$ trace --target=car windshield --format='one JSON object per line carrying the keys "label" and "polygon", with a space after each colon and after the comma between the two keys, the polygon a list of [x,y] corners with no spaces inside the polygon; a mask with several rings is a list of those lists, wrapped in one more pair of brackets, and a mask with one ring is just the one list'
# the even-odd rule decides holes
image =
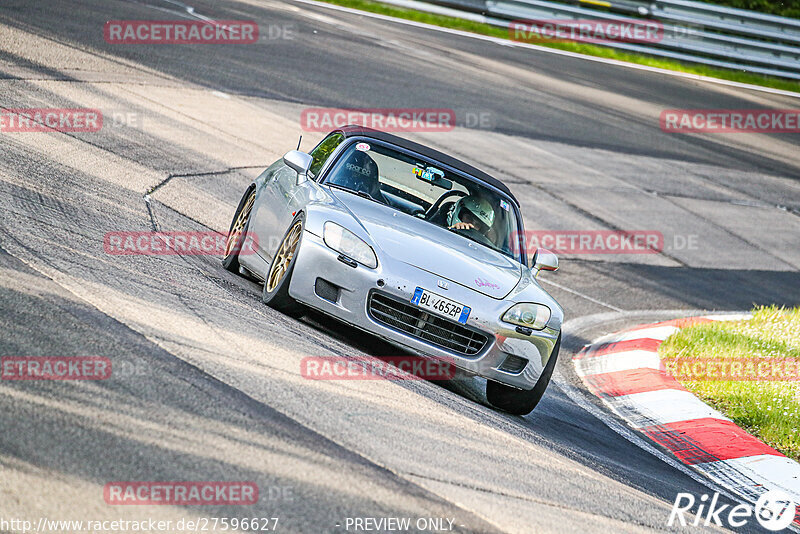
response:
{"label": "car windshield", "polygon": [[327,176],[325,184],[347,190],[448,229],[466,238],[498,251],[522,263],[520,248],[513,241],[521,228],[517,213],[510,199],[479,183],[444,169],[433,162],[371,142],[357,142],[348,147]]}

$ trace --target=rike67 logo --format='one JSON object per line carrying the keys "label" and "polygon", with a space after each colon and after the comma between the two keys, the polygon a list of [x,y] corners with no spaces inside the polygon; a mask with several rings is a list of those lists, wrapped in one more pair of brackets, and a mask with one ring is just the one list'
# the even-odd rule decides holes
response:
{"label": "rike67 logo", "polygon": [[[671,527],[677,524],[684,527],[689,526],[701,526],[708,527],[712,525],[737,528],[744,527],[754,517],[763,528],[775,532],[787,529],[796,519],[798,510],[796,502],[785,492],[778,490],[770,490],[760,496],[755,505],[747,504],[740,504],[733,506],[719,503],[719,493],[714,493],[710,499],[708,494],[701,495],[698,503],[694,495],[687,493],[678,493],[667,523]],[[698,505],[693,520],[690,516],[696,504]]]}

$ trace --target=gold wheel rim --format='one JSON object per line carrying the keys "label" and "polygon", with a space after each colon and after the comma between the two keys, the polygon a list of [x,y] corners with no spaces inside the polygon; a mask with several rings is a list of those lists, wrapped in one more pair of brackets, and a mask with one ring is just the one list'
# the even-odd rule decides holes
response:
{"label": "gold wheel rim", "polygon": [[267,278],[266,287],[267,292],[273,292],[285,275],[294,256],[301,237],[302,221],[297,221],[290,230],[278,249]]}
{"label": "gold wheel rim", "polygon": [[233,226],[230,231],[226,242],[225,255],[226,257],[230,255],[237,246],[240,236],[244,230],[248,220],[254,204],[255,192],[253,192],[248,198],[243,208],[239,213]]}

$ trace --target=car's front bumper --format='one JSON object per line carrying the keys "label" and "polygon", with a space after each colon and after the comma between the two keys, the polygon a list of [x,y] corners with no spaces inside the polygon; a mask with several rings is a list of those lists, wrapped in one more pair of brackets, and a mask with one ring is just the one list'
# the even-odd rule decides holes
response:
{"label": "car's front bumper", "polygon": [[[339,254],[327,247],[319,236],[304,230],[301,244],[298,249],[289,290],[290,295],[296,300],[414,353],[444,358],[454,362],[456,366],[468,372],[511,386],[527,390],[534,387],[551,354],[559,334],[558,330],[549,328],[526,335],[517,332],[514,326],[499,320],[514,303],[492,298],[452,282],[447,290],[437,287],[442,278],[400,261],[384,258],[375,270],[361,266],[353,267],[338,260]],[[484,349],[474,356],[461,355],[377,322],[368,313],[367,305],[370,292],[377,291],[409,304],[417,287],[422,287],[473,309],[465,324],[488,335],[489,340]],[[335,303],[320,297],[314,289],[318,277],[340,289]],[[499,369],[510,355],[520,357],[529,361],[520,372],[512,373]]]}

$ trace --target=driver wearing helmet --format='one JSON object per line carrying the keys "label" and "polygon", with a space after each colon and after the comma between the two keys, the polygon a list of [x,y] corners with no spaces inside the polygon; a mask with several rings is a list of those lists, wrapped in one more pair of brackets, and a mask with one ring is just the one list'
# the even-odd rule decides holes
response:
{"label": "driver wearing helmet", "polygon": [[484,198],[472,195],[469,195],[458,200],[450,211],[448,217],[447,221],[449,229],[454,230],[477,230],[481,235],[486,237],[494,222],[495,217],[495,213],[489,201]]}

